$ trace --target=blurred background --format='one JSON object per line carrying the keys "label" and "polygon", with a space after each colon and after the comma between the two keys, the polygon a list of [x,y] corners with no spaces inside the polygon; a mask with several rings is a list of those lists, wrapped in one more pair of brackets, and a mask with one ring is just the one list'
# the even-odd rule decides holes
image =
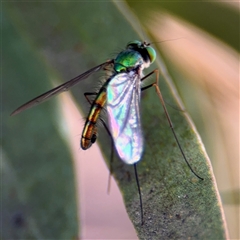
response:
{"label": "blurred background", "polygon": [[[74,98],[68,93],[14,117],[9,117],[10,113],[17,107],[63,81],[67,80],[112,57],[124,47],[129,40],[144,38],[148,35],[162,56],[173,79],[186,108],[193,120],[209,155],[222,200],[231,239],[239,239],[239,3],[235,2],[142,2],[112,3],[111,1],[98,4],[94,2],[50,2],[2,2],[2,130],[2,199],[3,203],[2,214],[2,239],[36,238],[77,239],[79,235],[83,239],[109,238],[119,238],[136,239],[136,234],[128,218],[118,189],[112,178],[111,193],[107,195],[107,183],[109,173],[97,144],[87,151],[79,149],[79,141],[89,105],[81,92],[91,91],[96,84],[96,76],[72,90]],[[142,31],[137,33],[127,28],[138,26]],[[80,235],[77,218],[82,223]],[[79,114],[79,102],[83,111],[82,117]],[[25,218],[31,212],[32,217]]]}

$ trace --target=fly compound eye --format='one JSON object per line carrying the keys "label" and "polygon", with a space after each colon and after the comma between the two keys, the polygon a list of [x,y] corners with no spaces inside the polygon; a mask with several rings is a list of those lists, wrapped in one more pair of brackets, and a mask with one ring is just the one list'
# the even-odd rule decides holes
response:
{"label": "fly compound eye", "polygon": [[127,45],[126,49],[131,49],[140,48],[142,44],[140,41],[136,40],[129,42]]}
{"label": "fly compound eye", "polygon": [[149,56],[150,62],[153,63],[155,61],[156,57],[156,52],[152,47],[148,46],[147,45],[146,49]]}

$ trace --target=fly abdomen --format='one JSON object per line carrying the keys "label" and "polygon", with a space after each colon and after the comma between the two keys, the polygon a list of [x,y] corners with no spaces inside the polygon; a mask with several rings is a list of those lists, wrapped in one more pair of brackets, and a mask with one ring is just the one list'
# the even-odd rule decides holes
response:
{"label": "fly abdomen", "polygon": [[88,120],[87,120],[85,124],[85,126],[82,134],[81,143],[81,148],[84,150],[86,150],[91,147],[92,144],[96,141],[97,137],[97,131],[96,122],[94,123]]}
{"label": "fly abdomen", "polygon": [[84,128],[82,134],[81,143],[81,147],[84,151],[85,150],[91,147],[91,146],[97,139],[97,128],[96,124],[98,119],[99,119],[100,113],[106,101],[106,90],[105,88],[101,88],[99,92],[91,106],[91,108],[85,123]]}

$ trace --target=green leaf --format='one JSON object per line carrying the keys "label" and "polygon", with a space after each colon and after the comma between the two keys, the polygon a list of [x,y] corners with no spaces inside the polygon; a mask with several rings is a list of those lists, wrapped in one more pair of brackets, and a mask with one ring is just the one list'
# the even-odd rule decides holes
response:
{"label": "green leaf", "polygon": [[2,239],[63,239],[72,238],[78,235],[77,215],[75,193],[75,186],[71,161],[71,156],[65,142],[59,136],[54,117],[54,107],[53,103],[46,104],[32,112],[29,111],[14,118],[10,116],[11,111],[19,104],[24,102],[27,98],[38,94],[51,86],[43,59],[36,52],[35,47],[31,45],[16,26],[11,20],[6,10],[2,18],[3,59],[2,68],[3,89],[2,122],[3,125],[2,140],[3,155],[1,167],[2,177],[2,208],[3,212],[1,214],[3,221],[1,232]]}
{"label": "green leaf", "polygon": [[[56,129],[56,108],[55,101],[51,101],[18,116],[13,118],[7,117],[15,107],[51,88],[48,79],[52,74],[67,80],[102,62],[111,57],[110,53],[119,48],[123,48],[128,41],[139,39],[139,35],[111,2],[53,2],[49,3],[43,2],[16,2],[12,3],[4,3],[6,17],[3,18],[4,34],[4,61],[3,65],[4,85],[4,135],[3,149],[6,156],[6,161],[19,183],[18,194],[24,196],[22,200],[15,199],[11,205],[17,207],[11,212],[16,213],[22,202],[24,206],[20,212],[32,219],[31,225],[26,224],[19,228],[13,226],[9,231],[5,230],[5,236],[9,238],[12,228],[16,230],[19,238],[29,237],[36,238],[73,238],[77,236],[77,225],[74,192],[74,181],[69,152]],[[144,226],[141,222],[138,191],[134,175],[133,166],[125,164],[115,156],[113,164],[113,173],[122,192],[127,211],[132,221],[140,239],[184,239],[188,238],[199,239],[225,239],[226,234],[221,206],[209,161],[198,135],[186,112],[177,111],[169,106],[168,109],[178,137],[184,151],[192,167],[205,181],[200,181],[189,170],[177,146],[158,98],[153,88],[142,93],[141,112],[145,144],[144,156],[137,166],[143,201]],[[162,62],[159,60],[157,65],[151,67],[146,73],[157,67],[161,69],[160,87],[165,100],[172,105],[182,108]],[[96,81],[96,76],[82,82],[72,92],[79,103],[85,102],[83,92],[91,91]],[[108,163],[111,150],[109,136],[103,131],[99,130],[99,143]],[[12,185],[4,180],[7,189]],[[10,209],[6,200],[6,209]],[[84,111],[89,106],[83,105]],[[154,75],[149,81],[154,81]],[[122,9],[122,4],[117,6]],[[132,15],[128,12],[127,17]]]}

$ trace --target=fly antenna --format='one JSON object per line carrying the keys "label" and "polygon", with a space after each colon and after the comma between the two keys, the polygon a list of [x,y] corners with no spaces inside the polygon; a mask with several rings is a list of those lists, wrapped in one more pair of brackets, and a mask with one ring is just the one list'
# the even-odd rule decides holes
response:
{"label": "fly antenna", "polygon": [[167,42],[171,41],[175,41],[181,39],[185,39],[185,37],[178,37],[180,38],[176,38],[165,40],[164,40],[157,42],[151,42],[148,44],[154,44]]}

